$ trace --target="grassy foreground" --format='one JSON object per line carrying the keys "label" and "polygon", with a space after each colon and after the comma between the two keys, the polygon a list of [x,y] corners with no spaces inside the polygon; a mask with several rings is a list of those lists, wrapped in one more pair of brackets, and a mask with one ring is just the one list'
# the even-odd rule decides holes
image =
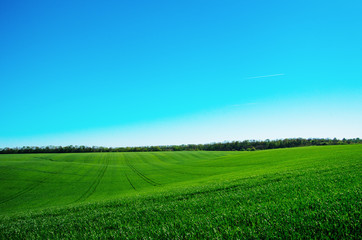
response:
{"label": "grassy foreground", "polygon": [[359,239],[361,230],[361,210],[362,206],[361,183],[362,144],[339,146],[309,147],[248,152],[164,152],[142,153],[104,153],[0,155],[0,239],[23,238],[95,238],[169,238],[313,238],[318,239],[335,238]]}

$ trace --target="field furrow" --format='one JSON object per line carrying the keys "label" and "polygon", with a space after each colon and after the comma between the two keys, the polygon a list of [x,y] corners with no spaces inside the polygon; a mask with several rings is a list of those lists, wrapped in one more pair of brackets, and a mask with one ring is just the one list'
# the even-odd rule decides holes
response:
{"label": "field furrow", "polygon": [[29,185],[25,188],[12,195],[7,198],[0,201],[0,204],[2,204],[12,200],[16,198],[20,197],[25,194],[31,191],[37,187],[41,184],[45,182],[48,178],[47,176],[46,178],[45,178],[38,182],[33,183]]}
{"label": "field furrow", "polygon": [[154,181],[146,176],[137,169],[132,165],[128,158],[125,159],[125,160],[128,167],[142,179],[146,182],[150,184],[151,185],[156,186],[160,185],[160,184]]}
{"label": "field furrow", "polygon": [[138,191],[136,189],[130,180],[127,174],[125,172],[126,179],[127,177],[128,182],[132,188],[136,191]]}
{"label": "field furrow", "polygon": [[110,159],[106,158],[106,163],[100,167],[100,169],[97,176],[96,176],[94,180],[86,191],[77,199],[73,202],[79,202],[84,201],[90,197],[96,190],[102,179],[108,167],[109,161],[109,160]]}

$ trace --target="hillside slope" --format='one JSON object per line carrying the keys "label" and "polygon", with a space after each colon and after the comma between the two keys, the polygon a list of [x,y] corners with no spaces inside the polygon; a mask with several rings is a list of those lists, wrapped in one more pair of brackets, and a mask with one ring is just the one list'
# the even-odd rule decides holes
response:
{"label": "hillside slope", "polygon": [[265,238],[270,237],[293,238],[358,238],[361,227],[361,181],[362,145],[310,147],[249,152],[168,152],[146,153],[101,153],[4,155],[0,156],[1,185],[0,208],[2,216],[0,220],[0,238],[97,238],[102,237],[127,238],[201,238]]}

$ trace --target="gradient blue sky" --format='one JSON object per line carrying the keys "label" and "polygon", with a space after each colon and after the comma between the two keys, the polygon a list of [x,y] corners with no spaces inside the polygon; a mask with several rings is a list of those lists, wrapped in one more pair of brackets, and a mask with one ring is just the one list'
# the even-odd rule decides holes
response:
{"label": "gradient blue sky", "polygon": [[24,1],[2,0],[0,4],[0,147],[31,145],[88,145],[121,146],[205,143],[214,141],[295,137],[362,137],[362,1],[126,1]]}

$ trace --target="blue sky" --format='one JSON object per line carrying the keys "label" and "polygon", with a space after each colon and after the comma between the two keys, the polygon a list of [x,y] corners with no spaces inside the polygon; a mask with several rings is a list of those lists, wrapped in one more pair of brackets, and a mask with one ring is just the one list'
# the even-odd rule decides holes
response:
{"label": "blue sky", "polygon": [[31,145],[86,145],[125,146],[193,143],[206,143],[214,141],[295,137],[362,137],[362,1],[356,1],[11,1],[3,0],[0,4],[0,147]]}

